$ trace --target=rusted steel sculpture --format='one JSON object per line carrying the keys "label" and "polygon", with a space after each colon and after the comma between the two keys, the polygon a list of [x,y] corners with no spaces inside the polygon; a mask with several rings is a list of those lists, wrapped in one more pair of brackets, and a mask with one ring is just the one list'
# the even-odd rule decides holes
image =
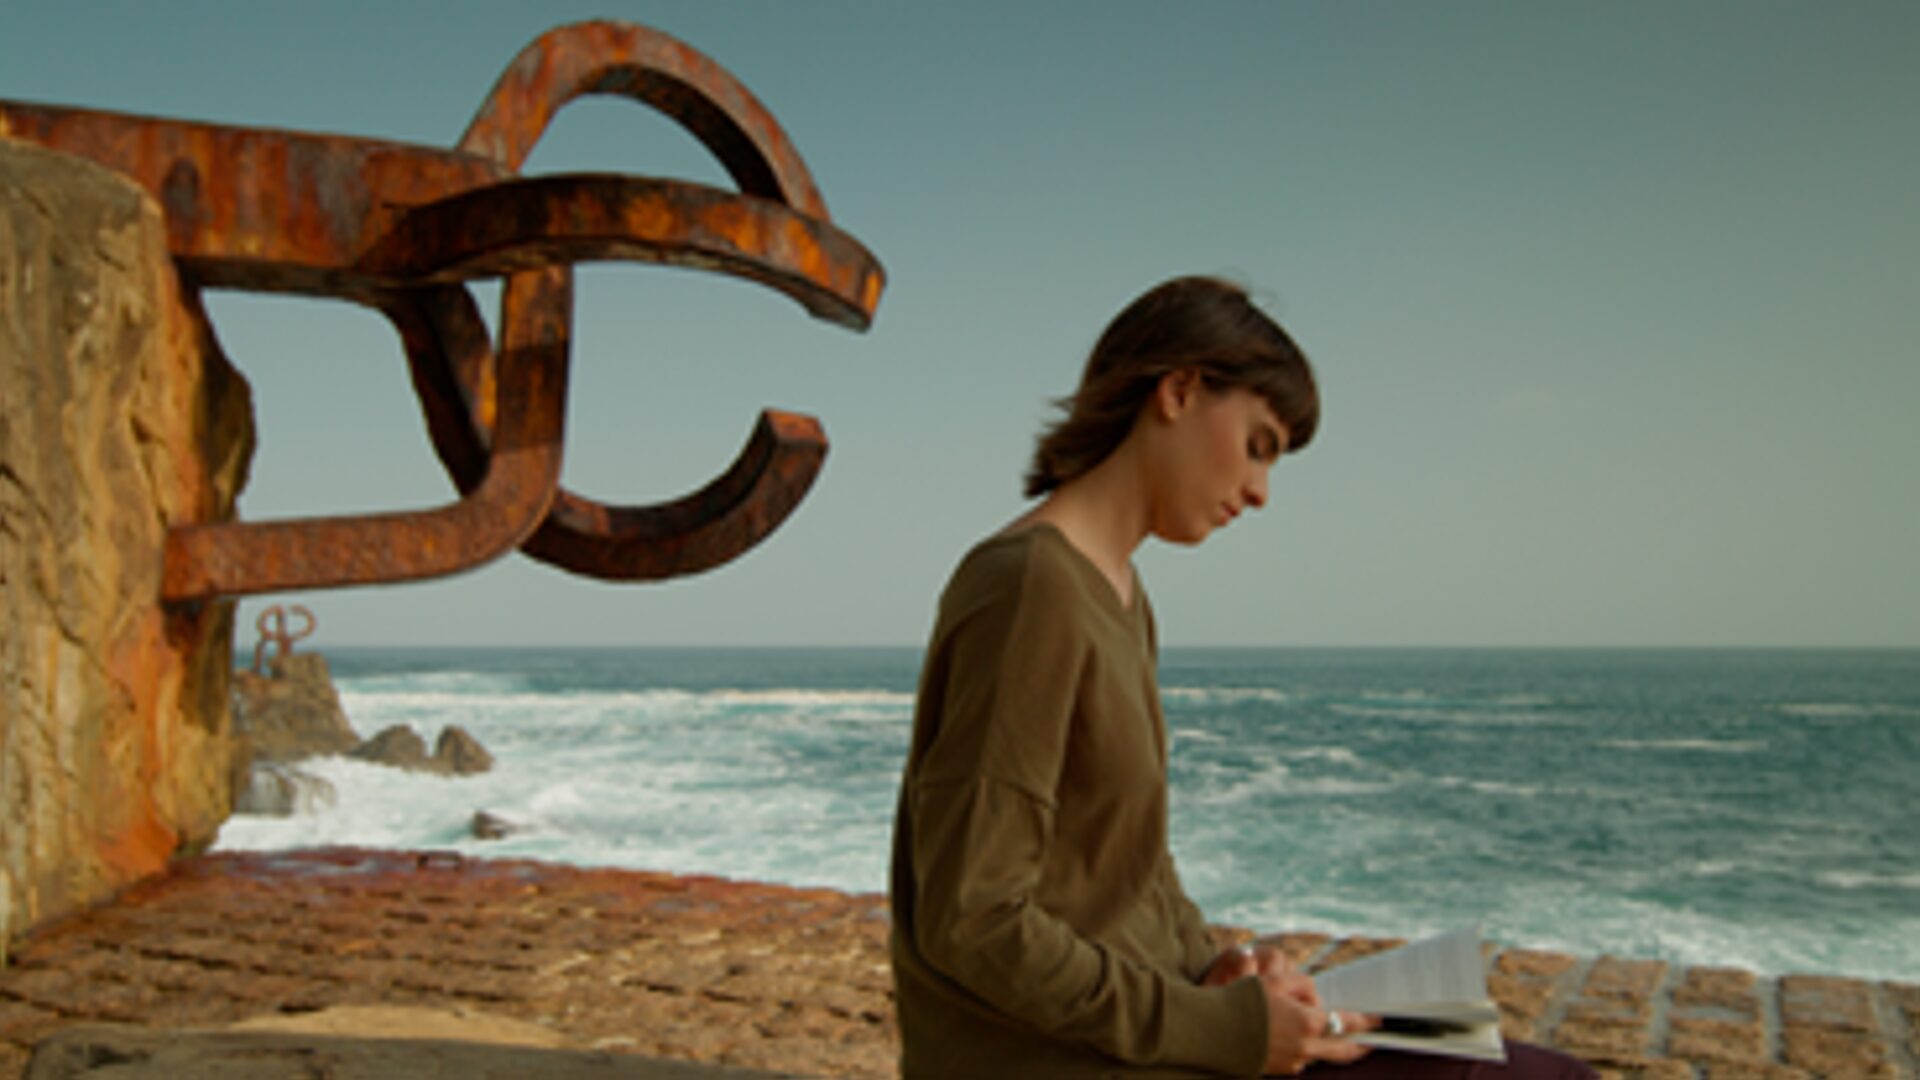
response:
{"label": "rusted steel sculpture", "polygon": [[[252,669],[255,674],[265,674],[264,662],[269,646],[273,646],[276,659],[289,656],[293,651],[294,643],[312,635],[317,628],[317,620],[311,610],[302,605],[283,606],[275,603],[261,611],[255,623],[260,636],[253,655]],[[289,631],[288,626],[289,611],[304,622],[299,629]]]}
{"label": "rusted steel sculpture", "polygon": [[[189,292],[207,286],[337,297],[374,307],[396,325],[432,442],[462,498],[448,506],[404,513],[178,527],[168,535],[163,593],[167,602],[433,577],[475,567],[516,548],[569,571],[610,580],[650,580],[692,573],[728,561],[771,533],[803,498],[823,462],[827,440],[812,417],[765,410],[733,466],[701,490],[666,504],[632,507],[605,505],[559,487],[571,321],[572,263],[613,259],[671,264],[745,277],[787,294],[815,315],[860,330],[869,325],[884,283],[881,266],[857,240],[835,227],[800,157],[762,104],[713,60],[664,33],[626,23],[590,22],[548,31],[513,59],[454,150],[0,101],[0,134],[85,156],[123,173],[152,193],[165,214],[171,251]],[[736,193],[675,180],[609,174],[520,177],[518,171],[557,110],[586,93],[628,96],[673,117],[716,155],[740,189]],[[503,277],[500,341],[491,342],[465,281]]]}

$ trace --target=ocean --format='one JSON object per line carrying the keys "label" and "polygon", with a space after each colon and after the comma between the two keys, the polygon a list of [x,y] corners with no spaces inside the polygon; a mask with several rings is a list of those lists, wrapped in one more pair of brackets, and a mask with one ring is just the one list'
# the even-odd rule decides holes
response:
{"label": "ocean", "polygon": [[[1211,920],[1257,929],[1415,936],[1469,923],[1506,944],[1748,968],[1769,976],[1807,971],[1920,982],[1920,651],[1169,649],[1162,655],[1161,684],[1171,741],[1171,840],[1184,883]],[[693,873],[881,892],[920,652],[916,649],[331,649],[328,654],[347,714],[363,736],[406,723],[431,743],[445,724],[467,727],[498,759],[491,773],[448,779],[326,757],[303,766],[333,784],[338,802],[287,818],[236,816],[221,830],[219,849],[272,849],[334,844],[458,850],[470,854]],[[477,810],[510,820],[522,831],[490,842],[469,835]]]}

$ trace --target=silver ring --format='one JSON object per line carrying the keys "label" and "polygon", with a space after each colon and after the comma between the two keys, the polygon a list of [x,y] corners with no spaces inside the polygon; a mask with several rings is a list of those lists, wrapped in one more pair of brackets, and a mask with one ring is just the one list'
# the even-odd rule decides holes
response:
{"label": "silver ring", "polygon": [[1334,1038],[1340,1038],[1345,1034],[1346,1026],[1344,1021],[1340,1014],[1336,1011],[1329,1010],[1325,1030],[1327,1037]]}

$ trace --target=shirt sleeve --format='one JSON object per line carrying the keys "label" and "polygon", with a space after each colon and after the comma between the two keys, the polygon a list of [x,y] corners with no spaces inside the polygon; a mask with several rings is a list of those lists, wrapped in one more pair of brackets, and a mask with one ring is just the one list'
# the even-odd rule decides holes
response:
{"label": "shirt sleeve", "polygon": [[1183,891],[1169,859],[1167,867],[1169,886],[1178,918],[1178,932],[1185,954],[1184,970],[1196,981],[1202,978],[1222,952],[1199,909]]}
{"label": "shirt sleeve", "polygon": [[1032,899],[1054,836],[1054,790],[1065,752],[1084,646],[1072,620],[1058,613],[1073,610],[1072,597],[1050,595],[1052,583],[1029,567],[1023,587],[989,599],[957,625],[942,647],[953,650],[939,732],[927,749],[909,793],[916,895],[915,945],[929,964],[997,1011],[1060,1038],[1081,1042],[1128,1063],[1177,1065],[1242,1076],[1256,1075],[1264,1061],[1267,1037],[1265,992],[1250,978],[1224,987],[1200,987],[1189,976],[1161,971],[1084,937]]}

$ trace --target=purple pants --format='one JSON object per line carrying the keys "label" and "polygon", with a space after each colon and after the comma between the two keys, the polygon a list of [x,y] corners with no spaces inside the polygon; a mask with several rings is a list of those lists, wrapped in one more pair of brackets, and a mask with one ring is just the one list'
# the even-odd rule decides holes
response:
{"label": "purple pants", "polygon": [[1504,1063],[1480,1062],[1376,1049],[1357,1062],[1349,1065],[1314,1064],[1299,1075],[1314,1080],[1392,1080],[1397,1077],[1418,1080],[1594,1080],[1596,1073],[1583,1062],[1555,1051],[1524,1043],[1508,1041],[1506,1045],[1508,1060]]}

